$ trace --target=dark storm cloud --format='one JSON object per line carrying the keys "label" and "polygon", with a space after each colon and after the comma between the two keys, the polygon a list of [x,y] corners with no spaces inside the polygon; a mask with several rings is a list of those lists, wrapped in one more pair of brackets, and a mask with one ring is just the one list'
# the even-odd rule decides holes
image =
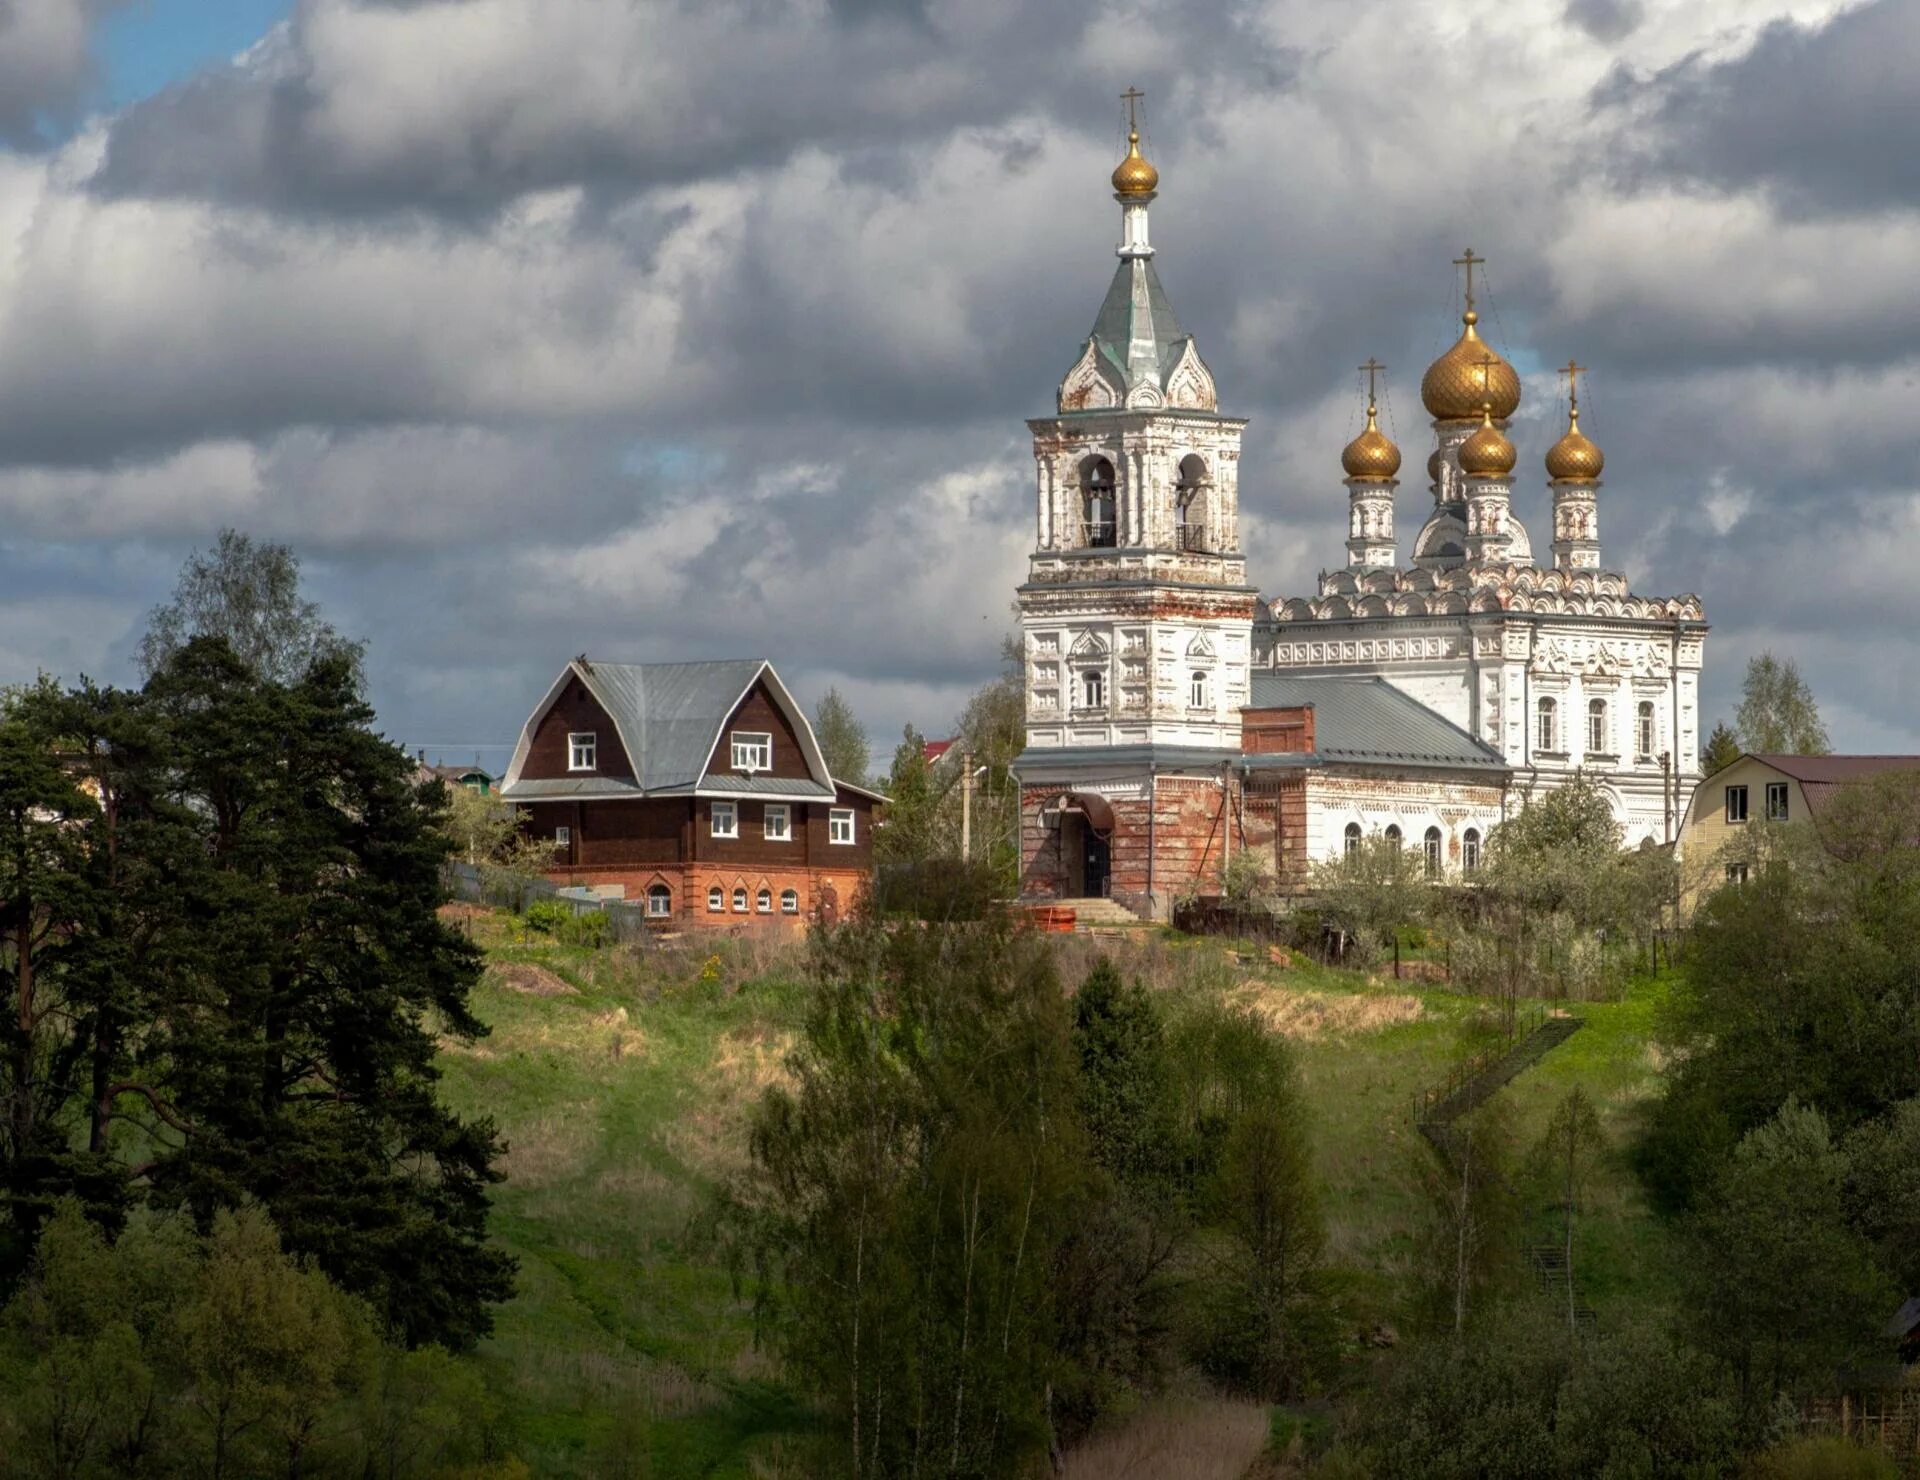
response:
{"label": "dark storm cloud", "polygon": [[1621,41],[1637,28],[1644,17],[1645,9],[1640,0],[1569,0],[1565,10],[1566,19],[1597,40],[1607,44]]}
{"label": "dark storm cloud", "polygon": [[1915,80],[1915,58],[1920,56],[1920,6],[1909,0],[1871,0],[1814,27],[1782,19],[1765,26],[1748,52],[1726,61],[1692,57],[1643,81],[1617,80],[1602,97],[1648,109],[1637,152],[1657,172],[1727,188],[1768,187],[1795,209],[1807,211],[1874,211],[1920,207],[1920,89]]}
{"label": "dark storm cloud", "polygon": [[27,145],[36,141],[44,118],[68,113],[95,73],[90,32],[100,17],[127,0],[0,0],[0,140]]}

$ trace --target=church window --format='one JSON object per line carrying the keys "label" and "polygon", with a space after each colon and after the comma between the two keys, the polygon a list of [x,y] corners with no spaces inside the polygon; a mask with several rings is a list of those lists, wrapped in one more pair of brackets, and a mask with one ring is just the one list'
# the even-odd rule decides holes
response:
{"label": "church window", "polygon": [[1656,730],[1655,725],[1655,711],[1653,703],[1649,701],[1643,701],[1638,705],[1637,716],[1637,756],[1643,760],[1651,760],[1653,756]]}
{"label": "church window", "polygon": [[1181,460],[1176,487],[1177,547],[1183,551],[1204,551],[1207,546],[1208,491],[1212,482],[1205,460],[1197,454],[1190,454]]}
{"label": "church window", "polygon": [[1438,878],[1442,872],[1443,850],[1443,841],[1441,832],[1436,826],[1430,826],[1425,832],[1423,840],[1423,851],[1426,876],[1431,879]]}
{"label": "church window", "polygon": [[792,837],[790,807],[786,804],[767,804],[764,811],[763,830],[764,838],[769,841],[791,841]]}
{"label": "church window", "polygon": [[748,897],[747,890],[743,887],[736,887],[732,895],[732,909],[738,913],[746,913],[748,909]]}
{"label": "church window", "polygon": [[596,732],[570,732],[568,737],[569,745],[569,771],[590,771],[596,769],[597,737]]}
{"label": "church window", "polygon": [[1588,718],[1587,751],[1592,755],[1609,753],[1607,715],[1607,704],[1605,700],[1596,698],[1589,701]]}
{"label": "church window", "polygon": [[1787,821],[1789,813],[1788,784],[1784,782],[1767,783],[1766,792],[1766,820],[1771,821]]}
{"label": "church window", "polygon": [[710,829],[711,836],[718,838],[734,838],[738,836],[738,823],[737,804],[731,801],[716,801],[711,804]]}
{"label": "church window", "polygon": [[1082,675],[1081,692],[1082,708],[1092,710],[1103,709],[1105,705],[1105,674],[1099,670],[1087,670]]}
{"label": "church window", "polygon": [[756,897],[756,908],[758,912],[764,914],[772,912],[772,892],[769,888],[763,887],[758,890]]}
{"label": "church window", "polygon": [[770,770],[772,763],[772,738],[769,733],[735,732],[731,735],[732,770],[756,772]]}
{"label": "church window", "polygon": [[1551,697],[1542,697],[1537,701],[1536,749],[1545,752],[1557,751],[1557,702]]}
{"label": "church window", "polygon": [[1748,787],[1744,785],[1728,786],[1724,788],[1725,821],[1730,824],[1745,823],[1748,819]]}
{"label": "church window", "polygon": [[1477,871],[1480,865],[1481,851],[1481,837],[1478,830],[1470,827],[1463,833],[1462,848],[1462,864],[1463,872],[1471,873]]}
{"label": "church window", "polygon": [[1106,457],[1087,458],[1081,465],[1081,488],[1084,526],[1083,543],[1090,547],[1111,547],[1117,544],[1117,511],[1116,482],[1113,464]]}
{"label": "church window", "polygon": [[1384,837],[1397,848],[1401,845],[1403,837],[1402,831],[1398,824],[1390,824],[1385,828]]}
{"label": "church window", "polygon": [[1350,822],[1345,827],[1343,837],[1343,848],[1346,855],[1351,856],[1357,853],[1360,847],[1362,838],[1362,828],[1358,822]]}
{"label": "church window", "polygon": [[797,915],[799,908],[799,899],[797,891],[791,887],[783,890],[780,897],[781,903],[781,913],[789,915]]}
{"label": "church window", "polygon": [[658,918],[671,916],[671,890],[666,884],[657,883],[650,886],[647,893],[647,913],[649,917]]}
{"label": "church window", "polygon": [[716,885],[709,888],[707,899],[707,907],[709,912],[723,912],[725,905],[724,892],[722,888]]}
{"label": "church window", "polygon": [[1195,671],[1191,674],[1190,689],[1190,707],[1196,709],[1210,709],[1210,685],[1208,673],[1201,671]]}

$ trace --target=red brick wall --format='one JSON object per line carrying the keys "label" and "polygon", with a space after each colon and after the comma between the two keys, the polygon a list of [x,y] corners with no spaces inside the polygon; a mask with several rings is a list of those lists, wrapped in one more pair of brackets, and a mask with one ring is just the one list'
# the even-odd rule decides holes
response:
{"label": "red brick wall", "polygon": [[[673,915],[663,924],[680,929],[728,928],[745,924],[799,926],[818,918],[843,918],[865,894],[871,879],[866,870],[763,867],[731,868],[721,864],[699,863],[655,868],[555,868],[546,877],[559,886],[622,886],[626,900],[643,903],[652,884],[665,883],[673,892]],[[780,895],[789,887],[798,893],[799,915],[786,917],[780,911]],[[722,890],[724,908],[719,914],[707,910],[708,890],[717,886]],[[757,908],[757,895],[763,887],[771,893],[772,912],[763,915]],[[739,913],[732,908],[735,889],[747,890],[747,912]]]}

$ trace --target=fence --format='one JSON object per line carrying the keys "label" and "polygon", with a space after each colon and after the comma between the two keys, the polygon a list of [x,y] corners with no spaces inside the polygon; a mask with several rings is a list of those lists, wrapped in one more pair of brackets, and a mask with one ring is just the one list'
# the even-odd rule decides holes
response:
{"label": "fence", "polygon": [[1865,1393],[1859,1399],[1850,1396],[1813,1400],[1803,1414],[1803,1428],[1810,1434],[1835,1435],[1866,1445],[1875,1445],[1894,1457],[1906,1475],[1920,1473],[1920,1392],[1907,1389]]}
{"label": "fence", "polygon": [[1544,1005],[1535,1004],[1526,1009],[1509,1011],[1498,1037],[1467,1059],[1453,1066],[1445,1080],[1415,1094],[1413,1108],[1416,1125],[1432,1119],[1436,1108],[1445,1105],[1540,1029],[1552,1015]]}
{"label": "fence", "polygon": [[572,910],[576,916],[598,913],[606,916],[612,938],[623,941],[645,938],[648,926],[643,902],[590,897],[564,890],[543,878],[455,862],[446,865],[443,877],[449,896],[458,900],[509,909],[521,914],[534,901],[550,901]]}

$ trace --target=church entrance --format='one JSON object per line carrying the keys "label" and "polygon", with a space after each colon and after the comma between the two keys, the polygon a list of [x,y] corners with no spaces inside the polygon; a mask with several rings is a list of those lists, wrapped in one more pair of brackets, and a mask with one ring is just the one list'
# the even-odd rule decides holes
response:
{"label": "church entrance", "polygon": [[1107,839],[1101,837],[1089,827],[1085,841],[1082,897],[1101,898],[1108,894],[1110,881],[1110,845]]}
{"label": "church entrance", "polygon": [[1111,841],[1115,818],[1110,804],[1101,796],[1089,794],[1067,794],[1060,803],[1060,855],[1062,886],[1071,896],[1086,898],[1105,898],[1110,893]]}

